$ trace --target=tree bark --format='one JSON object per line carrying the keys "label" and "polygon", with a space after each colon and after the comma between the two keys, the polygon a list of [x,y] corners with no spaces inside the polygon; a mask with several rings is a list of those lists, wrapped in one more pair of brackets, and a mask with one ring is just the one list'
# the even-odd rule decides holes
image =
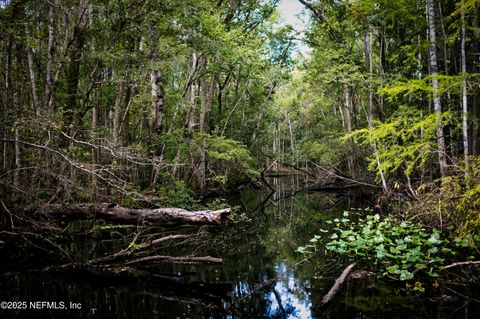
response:
{"label": "tree bark", "polygon": [[195,124],[195,113],[196,91],[196,86],[193,79],[193,75],[195,74],[197,66],[197,56],[195,52],[191,54],[188,60],[188,72],[189,76],[188,77],[190,82],[187,91],[189,106],[187,113],[185,124],[185,128],[190,131],[193,131]]}
{"label": "tree bark", "polygon": [[[373,98],[373,39],[372,35],[369,30],[365,35],[365,56],[369,71],[369,93],[367,117],[367,121],[369,129],[373,130],[374,109]],[[374,152],[375,157],[377,162],[378,170],[381,180],[384,191],[388,191],[387,185],[381,164],[380,159],[377,148],[375,140],[372,144]]]}
{"label": "tree bark", "polygon": [[[85,30],[87,24],[88,0],[80,0],[78,17],[79,21],[74,27],[73,36],[73,47],[69,56],[70,62],[67,77],[67,82],[66,95],[67,93],[66,104],[64,110],[64,125],[69,135],[71,135],[71,126],[76,122],[76,115],[78,111],[77,99],[78,91],[80,64],[81,59],[86,37]],[[69,141],[65,139],[64,143],[66,146]]]}
{"label": "tree bark", "polygon": [[[352,132],[351,103],[350,92],[350,88],[348,83],[345,83],[344,86],[345,107],[344,111],[346,131],[348,133]],[[349,175],[353,178],[355,178],[356,174],[355,167],[355,160],[351,150],[349,150],[347,154],[347,164]]]}
{"label": "tree bark", "polygon": [[19,213],[27,214],[31,216],[35,214],[51,216],[57,216],[88,218],[93,217],[129,223],[136,223],[144,221],[153,223],[170,224],[192,223],[193,224],[223,224],[228,223],[228,215],[232,209],[228,208],[214,211],[209,210],[201,211],[189,211],[178,208],[133,209],[105,203],[94,204],[73,204],[69,205],[59,204],[48,204],[36,206],[27,206],[19,209]]}
{"label": "tree bark", "polygon": [[[34,67],[33,55],[32,48],[28,45],[27,51],[28,63],[30,80],[31,84],[31,88],[32,96],[35,112],[38,115],[40,115],[40,103],[38,95],[36,77]],[[25,33],[27,42],[27,44],[30,39],[30,32],[28,26],[28,24],[25,24]]]}
{"label": "tree bark", "polygon": [[124,94],[125,86],[123,79],[122,79],[117,92],[114,106],[113,115],[112,135],[113,139],[113,143],[116,144],[119,142],[120,125],[121,115],[121,111],[122,99]]}
{"label": "tree bark", "polygon": [[427,0],[427,4],[428,24],[430,41],[429,52],[430,75],[432,76],[432,80],[434,111],[438,117],[438,120],[436,130],[436,134],[438,146],[438,158],[440,173],[441,177],[445,177],[447,173],[446,151],[445,140],[443,129],[442,106],[439,91],[437,59],[436,44],[436,37],[435,14],[433,0]]}
{"label": "tree bark", "polygon": [[341,275],[337,278],[334,284],[327,294],[324,297],[321,302],[322,306],[330,302],[335,296],[341,288],[343,284],[348,277],[348,276],[353,268],[356,264],[357,263],[354,263],[345,268]]}
{"label": "tree bark", "polygon": [[152,119],[153,117],[151,128],[152,126],[152,133],[161,134],[163,131],[164,104],[164,94],[165,96],[164,90],[161,72],[158,70],[154,70],[151,74],[151,92],[153,100],[152,103]]}
{"label": "tree bark", "polygon": [[[471,133],[472,141],[471,145],[472,151],[472,156],[478,156],[480,149],[479,134],[479,106],[478,108],[479,100],[479,91],[474,91],[472,97],[472,128]],[[478,7],[474,9],[473,20],[473,56],[478,58],[472,59],[472,73],[477,75],[478,69],[477,64],[479,60],[478,57],[480,56],[479,48],[478,43],[480,30],[479,27],[479,14]]]}
{"label": "tree bark", "polygon": [[461,3],[462,8],[461,17],[461,60],[462,82],[462,120],[463,138],[464,154],[465,168],[468,169],[469,144],[468,135],[468,111],[467,98],[466,65],[466,52],[465,48],[466,40],[465,19],[464,7],[464,0],[462,0]]}
{"label": "tree bark", "polygon": [[53,48],[54,38],[54,20],[55,14],[54,9],[54,5],[50,3],[49,14],[48,37],[47,59],[46,68],[46,72],[44,102],[44,111],[48,114],[54,111],[49,109],[51,96],[52,92],[52,70],[54,47]]}

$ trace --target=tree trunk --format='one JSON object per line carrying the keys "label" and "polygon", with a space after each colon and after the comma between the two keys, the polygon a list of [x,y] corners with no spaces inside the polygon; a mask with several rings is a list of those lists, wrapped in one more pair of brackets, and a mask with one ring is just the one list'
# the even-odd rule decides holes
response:
{"label": "tree trunk", "polygon": [[151,92],[153,100],[152,103],[152,118],[153,118],[151,127],[153,132],[151,133],[162,134],[163,130],[164,105],[164,94],[165,96],[164,90],[161,72],[158,70],[154,70],[151,74]]}
{"label": "tree trunk", "polygon": [[[348,133],[352,132],[351,103],[350,92],[350,88],[348,83],[344,83],[344,88],[345,106],[344,108],[345,124],[347,132]],[[349,174],[353,179],[356,176],[355,163],[354,155],[352,150],[348,150],[347,157],[347,165]]]}
{"label": "tree trunk", "polygon": [[468,111],[467,98],[466,67],[466,53],[465,48],[466,38],[465,21],[464,4],[464,0],[462,0],[461,3],[462,8],[461,19],[461,60],[462,82],[462,118],[463,138],[464,154],[465,168],[468,168],[469,145],[468,136]]}
{"label": "tree trunk", "polygon": [[193,79],[193,76],[196,71],[197,65],[197,57],[195,52],[190,55],[188,62],[188,71],[189,76],[188,77],[190,82],[187,90],[187,94],[189,105],[189,109],[188,107],[187,114],[185,124],[185,128],[189,131],[193,131],[195,124],[195,113],[196,91],[196,86]]}
{"label": "tree trunk", "polygon": [[[99,93],[96,91],[95,96],[93,103],[94,103],[92,110],[92,138],[93,144],[96,144],[98,135],[97,131],[98,129],[98,121],[99,117],[98,113]],[[96,147],[92,147],[91,152],[91,157],[92,169],[95,171],[99,162],[99,152]],[[92,182],[92,194],[96,194],[98,190],[98,180],[96,174],[91,174]]]}
{"label": "tree trunk", "polygon": [[430,41],[429,52],[430,75],[432,76],[432,80],[434,111],[438,117],[438,121],[436,130],[436,134],[438,146],[438,158],[440,173],[443,178],[447,175],[446,150],[443,128],[442,106],[439,91],[437,59],[436,44],[436,39],[435,14],[433,0],[427,0],[428,25]]}
{"label": "tree trunk", "polygon": [[222,83],[219,83],[219,86],[217,98],[218,105],[217,114],[217,124],[220,125],[222,121],[223,115],[223,93],[225,88],[229,81],[232,74],[232,72],[229,72]]}
{"label": "tree trunk", "polygon": [[121,115],[121,108],[123,95],[125,88],[125,84],[123,80],[124,79],[122,79],[117,92],[114,107],[113,114],[113,118],[112,133],[113,143],[116,144],[119,142],[120,125]]}
{"label": "tree trunk", "polygon": [[44,101],[44,110],[48,115],[54,111],[49,109],[51,96],[52,92],[52,68],[54,48],[53,46],[54,40],[54,20],[55,14],[54,9],[54,5],[50,3],[49,14],[48,37],[47,59],[46,68],[45,90]]}
{"label": "tree trunk", "polygon": [[[13,36],[9,34],[7,41],[7,51],[5,55],[6,56],[4,85],[3,100],[2,113],[3,111],[2,122],[6,117],[10,106],[12,101],[12,95],[11,89],[12,83],[11,79],[12,65],[12,58]],[[9,167],[8,154],[8,144],[7,140],[9,136],[9,131],[5,122],[3,129],[3,151],[2,149],[3,161],[2,166],[4,171],[7,171]]]}
{"label": "tree trunk", "polygon": [[[69,69],[67,75],[67,82],[66,95],[67,93],[66,104],[64,110],[64,124],[68,133],[71,129],[71,127],[75,121],[76,122],[75,116],[78,111],[77,100],[80,66],[80,62],[85,41],[85,29],[87,22],[88,0],[80,0],[78,18],[79,20],[73,31],[73,47],[69,55],[70,61]],[[64,141],[65,145],[70,142],[68,140]]]}
{"label": "tree trunk", "polygon": [[199,125],[199,129],[200,133],[206,133],[211,112],[212,105],[216,87],[216,77],[214,74],[211,79],[210,86],[211,87],[207,88],[207,83],[205,78],[203,76],[200,80],[200,85],[201,105]]}
{"label": "tree trunk", "polygon": [[[480,152],[479,129],[479,93],[477,89],[472,96],[472,125],[471,136],[472,144],[471,142],[473,156],[478,156]],[[472,73],[477,75],[478,71],[477,64],[479,60],[480,55],[478,43],[480,30],[479,27],[479,14],[478,7],[474,9],[473,20],[473,57],[477,57],[472,59]]]}
{"label": "tree trunk", "polygon": [[[372,35],[369,30],[365,35],[365,56],[369,71],[369,97],[368,102],[367,121],[369,129],[373,130],[374,109],[373,98],[373,40]],[[372,146],[373,146],[374,153],[377,163],[379,173],[384,191],[388,191],[386,182],[381,164],[380,159],[377,148],[376,142],[374,141]]]}
{"label": "tree trunk", "polygon": [[100,203],[102,204],[74,204],[70,205],[58,204],[48,204],[36,206],[34,205],[21,208],[19,212],[33,217],[36,214],[50,216],[54,216],[70,218],[90,218],[94,216],[98,218],[130,223],[146,222],[166,224],[179,224],[183,223],[202,224],[223,224],[228,223],[228,215],[232,209],[228,208],[212,211],[208,210],[202,211],[189,211],[178,208],[137,209],[121,207],[113,204]]}
{"label": "tree trunk", "polygon": [[[30,80],[31,84],[31,88],[32,96],[35,112],[38,115],[40,115],[40,103],[38,95],[36,77],[34,67],[33,54],[32,50],[30,46],[28,46],[27,51],[28,63]],[[29,42],[30,38],[30,34],[28,26],[28,24],[25,24],[25,32],[27,43]]]}

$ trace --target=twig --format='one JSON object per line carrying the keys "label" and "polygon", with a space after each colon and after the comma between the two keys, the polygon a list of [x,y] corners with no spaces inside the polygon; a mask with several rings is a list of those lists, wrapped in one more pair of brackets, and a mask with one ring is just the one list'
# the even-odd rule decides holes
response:
{"label": "twig", "polygon": [[462,262],[456,262],[446,266],[441,269],[441,270],[445,270],[451,268],[463,266],[480,265],[480,261],[466,261]]}

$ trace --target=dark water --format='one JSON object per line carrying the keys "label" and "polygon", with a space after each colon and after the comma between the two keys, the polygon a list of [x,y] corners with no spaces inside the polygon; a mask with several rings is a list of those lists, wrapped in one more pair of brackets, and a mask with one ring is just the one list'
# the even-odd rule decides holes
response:
{"label": "dark water", "polygon": [[[356,193],[343,194],[307,193],[297,192],[302,186],[300,176],[270,179],[277,191],[269,197],[267,191],[251,190],[232,195],[229,204],[241,207],[239,219],[250,220],[219,229],[214,227],[194,230],[202,234],[195,242],[183,245],[165,247],[158,254],[213,256],[223,258],[223,265],[172,265],[164,264],[139,267],[134,270],[118,268],[104,269],[93,268],[61,271],[31,271],[39,255],[21,257],[27,260],[20,264],[26,270],[19,272],[7,272],[0,276],[0,301],[27,302],[27,310],[0,310],[0,318],[236,318],[480,318],[478,302],[432,288],[427,290],[427,295],[418,296],[406,290],[403,284],[385,282],[379,279],[350,280],[329,307],[320,307],[320,301],[348,262],[337,261],[319,251],[318,257],[310,261],[303,261],[303,256],[295,252],[296,247],[305,244],[326,225],[324,221],[341,216],[344,210],[371,206],[368,199]],[[127,241],[121,237],[132,230],[116,230],[110,232],[110,238],[77,238],[74,242],[66,244],[66,249],[74,253],[79,261],[118,251]],[[35,311],[30,303],[38,301],[56,302],[47,306],[68,309],[47,310],[45,304]],[[151,231],[159,237],[170,233],[192,231],[180,228],[174,230],[164,229]],[[459,287],[463,294],[474,294],[464,287]]]}

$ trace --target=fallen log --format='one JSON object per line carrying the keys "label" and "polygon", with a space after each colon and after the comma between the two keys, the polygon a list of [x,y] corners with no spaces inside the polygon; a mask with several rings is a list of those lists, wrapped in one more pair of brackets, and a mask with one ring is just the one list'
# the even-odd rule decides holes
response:
{"label": "fallen log", "polygon": [[223,224],[228,222],[228,215],[232,209],[228,208],[213,211],[209,210],[199,211],[189,211],[179,208],[170,208],[138,209],[122,207],[114,204],[102,203],[89,203],[85,204],[56,204],[34,205],[24,207],[19,209],[21,213],[28,215],[40,215],[83,218],[92,217],[117,221],[135,223],[145,221],[153,223],[176,224],[184,223],[201,224]]}
{"label": "fallen log", "polygon": [[345,281],[348,277],[349,275],[356,263],[352,263],[352,264],[345,268],[341,275],[337,278],[334,284],[327,294],[324,297],[321,302],[322,306],[330,302],[335,296],[338,292]]}

